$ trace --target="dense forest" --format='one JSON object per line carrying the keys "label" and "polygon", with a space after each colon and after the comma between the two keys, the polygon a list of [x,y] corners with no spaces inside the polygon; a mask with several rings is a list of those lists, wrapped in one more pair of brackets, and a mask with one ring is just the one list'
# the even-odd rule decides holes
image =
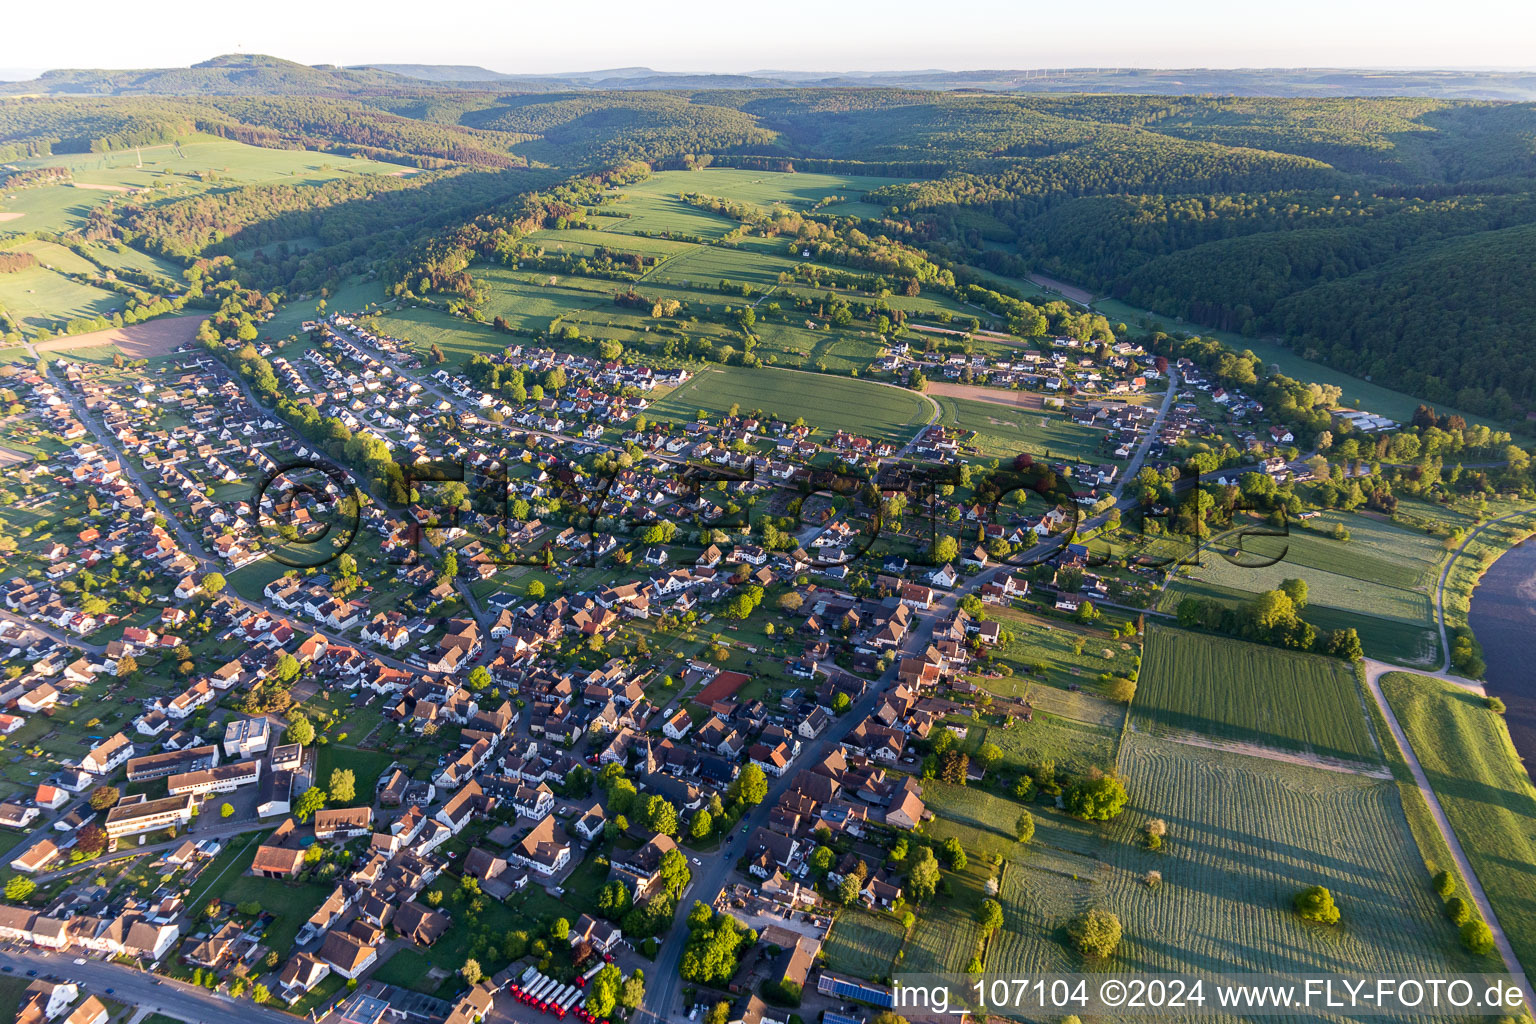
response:
{"label": "dense forest", "polygon": [[[117,91],[191,93],[180,97],[86,95],[0,99],[0,157],[16,188],[37,180],[29,159],[168,142],[199,132],[271,148],[300,148],[364,156],[424,170],[420,175],[215,190],[194,198],[127,201],[92,219],[92,237],[113,236],[183,262],[244,253],[240,271],[262,289],[315,288],[362,269],[380,269],[393,281],[424,276],[463,296],[449,252],[494,254],[529,221],[528,194],[639,162],[653,169],[709,166],[873,174],[899,180],[866,197],[880,212],[863,229],[887,250],[923,251],[941,268],[1046,274],[1187,322],[1273,337],[1312,357],[1435,401],[1510,419],[1536,407],[1536,294],[1526,277],[1536,233],[1536,105],[1422,97],[1301,99],[1026,92],[963,93],[899,88],[528,89],[505,78],[453,83],[446,73],[312,68],[264,58],[223,58],[189,70],[123,73]],[[582,202],[568,190],[554,194],[551,220],[579,221]],[[107,79],[64,73],[100,94]]]}

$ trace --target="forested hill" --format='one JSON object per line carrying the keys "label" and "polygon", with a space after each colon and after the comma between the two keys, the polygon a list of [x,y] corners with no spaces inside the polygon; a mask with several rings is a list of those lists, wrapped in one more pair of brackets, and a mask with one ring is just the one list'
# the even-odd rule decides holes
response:
{"label": "forested hill", "polygon": [[33,81],[0,83],[0,92],[21,95],[148,95],[171,96],[206,95],[332,95],[368,93],[401,88],[419,88],[423,81],[371,68],[349,69],[327,66],[313,67],[271,56],[243,55],[224,55],[189,67],[134,70],[66,69],[48,71]]}
{"label": "forested hill", "polygon": [[[966,93],[890,88],[568,89],[531,91],[505,81],[450,85],[373,69],[310,68],[268,58],[223,58],[175,73],[200,83],[196,96],[0,97],[0,162],[168,143],[198,131],[262,147],[334,151],[446,174],[403,189],[369,184],[366,199],[345,190],[313,193],[398,241],[409,228],[388,216],[390,204],[408,202],[423,225],[435,196],[459,211],[483,196],[505,197],[520,182],[595,172],[633,161],[670,169],[724,164],[768,171],[825,171],[900,179],[866,195],[864,232],[923,247],[949,266],[973,265],[1015,276],[1040,271],[1174,318],[1276,338],[1314,357],[1437,402],[1509,419],[1536,408],[1536,292],[1527,284],[1536,211],[1536,105],[1417,97],[1304,99],[1037,93]],[[301,213],[308,192],[270,189],[216,201],[191,219],[158,209],[140,219],[160,253],[196,258],[216,234],[275,242],[327,234]],[[264,268],[264,286],[325,278],[325,266],[318,257]],[[351,268],[387,246],[353,239],[340,255]],[[150,89],[187,84],[148,72],[113,72]],[[646,79],[647,68],[592,73],[625,83]],[[465,174],[498,176],[485,187]]]}

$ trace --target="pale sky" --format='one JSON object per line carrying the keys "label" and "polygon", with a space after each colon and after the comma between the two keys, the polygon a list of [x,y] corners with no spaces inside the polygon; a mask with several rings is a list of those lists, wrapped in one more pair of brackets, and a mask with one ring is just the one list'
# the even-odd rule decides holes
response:
{"label": "pale sky", "polygon": [[888,1],[764,0],[760,3],[713,0],[594,0],[575,4],[508,0],[462,0],[441,4],[384,0],[268,0],[141,8],[115,0],[71,0],[67,3],[10,2],[0,24],[0,70],[75,67],[133,68],[182,66],[227,52],[267,53],[310,64],[410,63],[477,64],[502,72],[541,73],[642,65],[665,71],[980,69],[1080,66],[1193,67],[1536,67],[1536,6],[1529,0],[1302,0],[1262,5],[1219,0],[1014,0]]}

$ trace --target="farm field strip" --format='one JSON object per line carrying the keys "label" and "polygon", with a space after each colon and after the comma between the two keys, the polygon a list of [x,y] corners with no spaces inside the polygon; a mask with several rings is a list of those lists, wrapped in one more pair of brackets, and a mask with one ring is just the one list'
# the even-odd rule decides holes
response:
{"label": "farm field strip", "polygon": [[1502,721],[1476,694],[1444,681],[1402,672],[1385,674],[1380,685],[1461,844],[1515,952],[1529,973],[1536,969],[1536,790],[1522,765]]}
{"label": "farm field strip", "polygon": [[[1275,589],[1287,577],[1305,580],[1310,594],[1301,616],[1322,630],[1355,627],[1369,656],[1398,663],[1429,665],[1440,663],[1440,647],[1434,609],[1434,591],[1446,553],[1442,537],[1371,514],[1327,512],[1285,537],[1246,537],[1241,543],[1246,554],[1277,559],[1272,565],[1254,566],[1257,559],[1236,553],[1236,530],[1220,537],[1202,551],[1199,564],[1181,568],[1160,600],[1158,609],[1173,613],[1184,596],[1199,596],[1235,605],[1262,591]],[[1349,530],[1349,540],[1336,540],[1324,533],[1337,524]],[[1246,564],[1234,564],[1222,555],[1227,554]]]}
{"label": "farm field strip", "polygon": [[1206,735],[1219,740],[1257,744],[1376,765],[1382,758],[1365,712],[1358,682],[1342,661],[1149,624],[1146,649],[1131,718],[1136,729],[1151,733],[1170,731]]}
{"label": "farm field strip", "polygon": [[[1407,623],[1431,625],[1433,621],[1430,589],[1407,590],[1379,580],[1324,568],[1327,563],[1321,552],[1311,552],[1317,567],[1288,556],[1271,565],[1256,568],[1233,565],[1217,552],[1202,552],[1202,565],[1189,570],[1189,578],[1252,594],[1275,589],[1287,578],[1300,578],[1308,583],[1310,604],[1354,610],[1358,613]],[[1344,564],[1346,569],[1363,570],[1364,560],[1355,558]],[[1251,539],[1245,543],[1245,549],[1260,550]]]}
{"label": "farm field strip", "polygon": [[[1386,587],[1424,592],[1432,582],[1438,562],[1418,560],[1405,553],[1402,557],[1388,557],[1385,553],[1377,554],[1354,543],[1334,541],[1308,532],[1293,531],[1288,537],[1247,537],[1242,540],[1243,554],[1233,555],[1241,559],[1249,552],[1261,559],[1278,559],[1281,566],[1297,565],[1362,582]],[[1218,543],[1224,543],[1228,538],[1218,538]]]}
{"label": "farm field strip", "polygon": [[[1407,823],[1395,783],[1215,751],[1195,751],[1146,736],[1128,735],[1119,762],[1134,803],[1117,827],[1126,831],[1154,816],[1168,821],[1169,835],[1161,852],[1146,851],[1130,836],[1105,848],[1111,871],[1105,901],[1124,921],[1128,941],[1117,961],[1123,969],[1278,972],[1327,971],[1401,973],[1468,968],[1473,959],[1460,951],[1453,925],[1444,917]],[[1324,934],[1296,918],[1290,907],[1293,894],[1311,883],[1329,886],[1343,914],[1341,926]],[[1143,878],[1149,869],[1162,872],[1162,885],[1150,888]]]}

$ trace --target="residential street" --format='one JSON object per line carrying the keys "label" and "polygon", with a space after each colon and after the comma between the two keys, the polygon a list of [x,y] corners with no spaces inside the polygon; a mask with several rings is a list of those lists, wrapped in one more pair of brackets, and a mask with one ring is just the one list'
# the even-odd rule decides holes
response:
{"label": "residential street", "polygon": [[[682,983],[678,971],[687,934],[686,917],[696,900],[712,905],[730,879],[736,861],[745,853],[743,836],[766,824],[771,812],[800,769],[822,762],[855,725],[871,712],[884,694],[894,686],[898,674],[894,662],[852,707],[815,740],[803,743],[800,753],[781,777],[769,777],[767,797],[740,820],[732,843],[711,854],[700,856],[701,865],[693,869],[693,882],[680,902],[671,933],[659,952],[654,974],[646,974],[650,980],[637,1024],[647,1024],[654,1020],[681,1020],[687,1008],[674,1006]],[[901,653],[920,653],[931,637],[935,616],[920,613],[920,625],[909,632]]]}
{"label": "residential street", "polygon": [[79,966],[74,963],[77,956],[56,952],[0,950],[0,967],[10,967],[16,975],[25,976],[26,971],[35,970],[38,976],[53,975],[76,982],[94,994],[166,1015],[191,1024],[294,1024],[294,1016],[260,1006],[248,1000],[237,1001],[189,984],[159,977],[135,968],[91,958]]}
{"label": "residential street", "polygon": [[59,643],[91,653],[100,654],[105,650],[105,645],[88,643],[79,637],[43,623],[36,622],[0,608],[0,619],[12,622],[42,634]]}
{"label": "residential street", "polygon": [[[687,1008],[676,1005],[682,984],[678,971],[686,938],[685,919],[695,900],[713,904],[730,879],[735,861],[744,853],[741,837],[767,822],[772,809],[801,768],[819,763],[855,725],[870,713],[883,695],[894,686],[897,676],[894,662],[851,708],[814,741],[803,744],[800,754],[780,778],[770,777],[767,798],[742,819],[735,836],[736,842],[701,858],[701,865],[693,869],[693,883],[681,900],[669,940],[662,945],[636,1024],[685,1020]],[[1005,564],[990,568],[962,580],[953,590],[940,593],[934,607],[920,611],[900,650],[902,654],[919,654],[930,642],[935,625],[950,615],[961,598],[1000,577],[1017,571],[1018,566]],[[1177,377],[1170,366],[1169,386],[1156,418],[1115,490],[1118,507],[1129,507],[1135,500],[1121,497],[1126,482],[1138,471],[1177,392]],[[1019,560],[1038,559],[1061,546],[1061,538],[1050,538],[1023,554]],[[1105,521],[1103,515],[1079,525],[1084,531]]]}
{"label": "residential street", "polygon": [[[837,719],[820,738],[803,744],[800,755],[781,777],[770,777],[767,798],[743,818],[731,842],[712,854],[700,855],[700,864],[693,869],[693,881],[679,905],[671,936],[662,946],[640,1014],[641,1021],[679,1020],[686,1008],[677,1005],[681,982],[678,971],[686,936],[685,917],[696,899],[712,904],[730,880],[736,860],[745,852],[743,837],[763,825],[800,768],[821,762],[894,685],[897,675],[894,663],[843,716]],[[136,990],[121,982],[104,982],[146,1000],[142,1005],[161,1005],[169,1015],[200,1023],[210,1014],[221,1019],[268,1021],[280,1016],[247,1003],[233,1004],[188,986],[186,993],[145,979]],[[165,517],[185,550],[198,559],[205,571],[225,571],[223,567],[182,524],[66,387],[70,403],[97,441],[118,455],[123,472]],[[904,654],[919,654],[931,640],[934,626],[952,613],[959,599],[1002,575],[1017,571],[1017,564],[1001,564],[962,580],[953,590],[939,593],[933,607],[920,611],[900,650]],[[1156,417],[1113,492],[1121,508],[1135,503],[1121,494],[1142,465],[1177,392],[1177,376],[1170,370],[1168,388]],[[195,838],[236,835],[264,827],[260,823],[242,822],[191,833]],[[143,980],[144,976],[113,965],[91,962],[80,968],[81,980],[92,981],[84,972],[106,972],[116,980],[119,971]],[[1062,546],[1061,537],[1045,540],[1014,560],[1039,559]],[[263,601],[251,601],[230,593],[242,606],[280,616],[285,614]],[[425,381],[426,390],[459,406],[459,400]],[[123,850],[121,856],[158,851],[158,847]],[[1103,522],[1103,515],[1079,524],[1084,531]],[[305,629],[338,640],[305,621]],[[380,656],[389,665],[409,667],[399,660]],[[899,451],[898,458],[910,453],[913,441]],[[477,619],[485,619],[479,608],[471,604]],[[936,404],[930,425],[940,416]],[[526,724],[519,721],[519,736]]]}
{"label": "residential street", "polygon": [[[186,528],[149,483],[139,473],[110,436],[102,429],[66,383],[58,386],[77,417],[97,441],[117,457],[123,473],[136,487],[145,501],[151,503],[166,520],[168,526],[183,549],[199,562],[202,573],[217,572],[227,576],[232,570],[203,546],[200,539]],[[244,598],[230,588],[224,593],[232,600],[254,612],[263,612],[278,618],[295,618],[306,632],[321,635],[330,643],[355,647],[395,668],[412,671],[417,670],[400,660],[375,650],[363,643],[347,639],[312,622],[295,617],[267,601]]]}

